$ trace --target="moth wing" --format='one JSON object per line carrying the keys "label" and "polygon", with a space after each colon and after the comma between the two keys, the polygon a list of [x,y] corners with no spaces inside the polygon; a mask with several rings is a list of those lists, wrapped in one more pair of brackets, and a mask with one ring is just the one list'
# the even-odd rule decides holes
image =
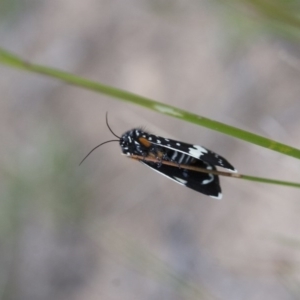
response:
{"label": "moth wing", "polygon": [[153,135],[149,135],[148,139],[150,143],[154,144],[158,146],[162,147],[176,151],[186,154],[209,164],[209,165],[222,167],[232,172],[238,172],[226,159],[210,150],[198,145],[194,145],[169,139],[164,138]]}
{"label": "moth wing", "polygon": [[[159,166],[159,164],[151,162],[141,161],[141,162],[155,171],[171,179],[180,184],[190,188],[196,191],[214,198],[218,199],[222,198],[221,188],[219,183],[219,179],[217,175],[205,173],[184,169],[163,164]],[[215,167],[199,160],[197,160],[195,164],[192,165],[212,170],[216,170]]]}

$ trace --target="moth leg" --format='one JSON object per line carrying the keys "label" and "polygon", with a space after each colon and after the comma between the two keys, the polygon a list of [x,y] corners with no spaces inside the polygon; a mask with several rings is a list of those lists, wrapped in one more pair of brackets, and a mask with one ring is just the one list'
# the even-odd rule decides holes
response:
{"label": "moth leg", "polygon": [[145,160],[148,155],[146,152],[143,152],[142,157],[143,155],[143,157],[142,161],[145,162]]}
{"label": "moth leg", "polygon": [[140,161],[145,162],[147,157],[148,157],[148,153],[143,151],[141,154],[142,158]]}
{"label": "moth leg", "polygon": [[155,159],[157,160],[156,164],[157,162],[157,166],[159,169],[162,165],[164,160],[166,160],[167,154],[162,151],[160,150],[162,149],[155,149],[155,153],[153,150],[154,154],[153,152]]}
{"label": "moth leg", "polygon": [[168,156],[167,153],[164,153],[162,157],[162,160],[169,161],[173,162],[172,161]]}
{"label": "moth leg", "polygon": [[157,162],[157,166],[159,169],[162,165],[163,158],[162,158],[158,156],[156,158]]}

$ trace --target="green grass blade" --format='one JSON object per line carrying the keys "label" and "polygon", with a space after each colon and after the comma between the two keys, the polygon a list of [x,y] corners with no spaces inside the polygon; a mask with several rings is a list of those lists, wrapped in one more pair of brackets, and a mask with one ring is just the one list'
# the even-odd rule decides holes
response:
{"label": "green grass blade", "polygon": [[284,181],[271,179],[257,177],[245,175],[242,175],[238,178],[262,183],[265,183],[279,185],[287,186],[291,187],[300,188],[300,183]]}
{"label": "green grass blade", "polygon": [[298,149],[278,142],[250,132],[219,122],[197,115],[170,105],[165,104],[122,90],[93,81],[85,79],[63,71],[27,62],[3,49],[0,48],[0,63],[16,68],[24,70],[49,76],[73,85],[91,90],[113,97],[135,104],[142,106],[160,113],[178,118],[228,135],[266,148],[290,156],[300,159],[300,150]]}

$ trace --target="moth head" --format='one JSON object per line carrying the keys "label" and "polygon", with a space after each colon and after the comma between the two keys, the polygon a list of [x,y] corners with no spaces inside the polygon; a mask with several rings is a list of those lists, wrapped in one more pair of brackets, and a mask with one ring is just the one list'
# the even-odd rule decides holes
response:
{"label": "moth head", "polygon": [[141,145],[139,141],[139,137],[141,132],[137,129],[133,129],[124,133],[121,137],[119,142],[121,147],[122,152],[127,155],[135,154],[137,155],[141,154],[141,148],[140,150]]}

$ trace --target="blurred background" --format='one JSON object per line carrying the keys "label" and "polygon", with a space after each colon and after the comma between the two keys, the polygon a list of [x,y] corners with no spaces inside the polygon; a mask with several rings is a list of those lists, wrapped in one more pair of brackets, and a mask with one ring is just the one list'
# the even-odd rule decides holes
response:
{"label": "blurred background", "polygon": [[[183,187],[120,155],[118,143],[108,144],[97,150],[79,168],[78,163],[95,145],[113,138],[105,124],[105,111],[109,112],[109,124],[118,135],[134,127],[143,126],[152,133],[204,146],[224,156],[243,174],[300,182],[299,164],[297,160],[212,131],[95,93],[67,85],[53,79],[0,66],[0,275],[0,299],[32,300],[73,299],[79,300],[186,299],[252,299],[300,299],[300,193],[297,189],[222,178],[223,200],[217,201]],[[300,148],[300,40],[299,1],[127,0],[50,0],[0,0],[0,34],[1,46],[33,62],[54,67],[151,98]]]}

